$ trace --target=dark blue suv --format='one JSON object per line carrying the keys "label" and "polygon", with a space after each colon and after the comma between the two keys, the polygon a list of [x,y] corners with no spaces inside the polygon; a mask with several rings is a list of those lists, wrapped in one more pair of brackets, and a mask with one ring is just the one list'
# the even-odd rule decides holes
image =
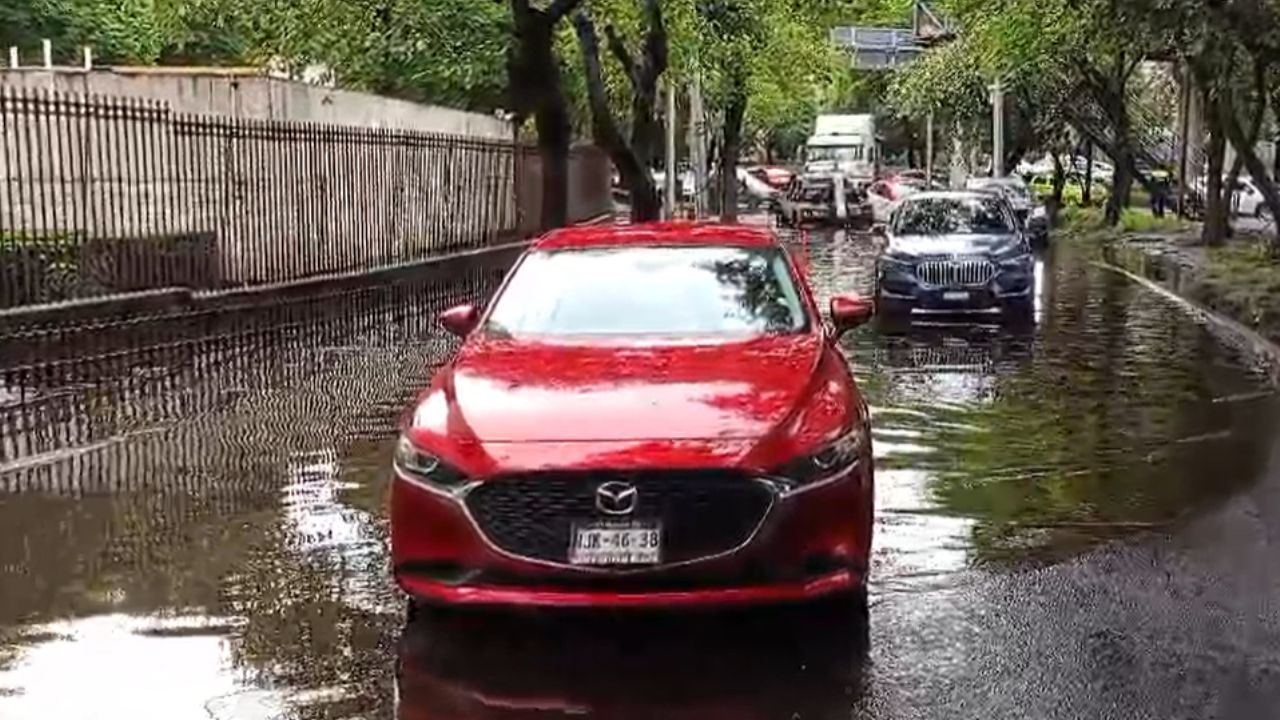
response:
{"label": "dark blue suv", "polygon": [[976,192],[926,192],[908,196],[896,209],[884,233],[886,241],[876,266],[876,291],[878,310],[887,315],[906,313],[1001,313],[1017,317],[1030,317],[1033,303],[1034,262],[1025,228],[1002,196]]}

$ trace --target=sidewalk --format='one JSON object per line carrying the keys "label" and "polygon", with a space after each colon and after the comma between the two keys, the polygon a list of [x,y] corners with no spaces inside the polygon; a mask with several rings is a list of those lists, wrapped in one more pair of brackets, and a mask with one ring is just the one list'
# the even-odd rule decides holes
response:
{"label": "sidewalk", "polygon": [[1200,245],[1200,223],[1187,223],[1180,227],[1168,226],[1149,231],[1128,231],[1106,228],[1074,227],[1068,222],[1062,230],[1088,242],[1097,242],[1102,261],[1144,278],[1210,312],[1235,322],[1254,333],[1271,347],[1260,350],[1274,358],[1280,358],[1280,262],[1268,257],[1264,239],[1246,229],[1218,248]]}

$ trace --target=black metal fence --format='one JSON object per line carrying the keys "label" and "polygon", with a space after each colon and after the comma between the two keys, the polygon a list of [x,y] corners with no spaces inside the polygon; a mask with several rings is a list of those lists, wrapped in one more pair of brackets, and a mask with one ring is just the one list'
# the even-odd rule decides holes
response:
{"label": "black metal fence", "polygon": [[[540,225],[521,194],[528,194],[531,150],[512,143],[424,132],[174,113],[165,102],[83,95],[0,86],[0,308],[177,286],[203,291],[243,287],[402,263],[445,252],[482,247],[526,235]],[[607,200],[607,176],[600,189]]]}

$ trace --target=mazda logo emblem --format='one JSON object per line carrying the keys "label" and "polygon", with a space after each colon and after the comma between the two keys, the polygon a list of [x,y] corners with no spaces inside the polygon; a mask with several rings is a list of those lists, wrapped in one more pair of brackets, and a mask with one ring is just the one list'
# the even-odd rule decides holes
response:
{"label": "mazda logo emblem", "polygon": [[609,481],[601,484],[596,488],[595,506],[603,513],[611,515],[628,515],[635,510],[638,500],[638,490],[633,484],[623,481]]}

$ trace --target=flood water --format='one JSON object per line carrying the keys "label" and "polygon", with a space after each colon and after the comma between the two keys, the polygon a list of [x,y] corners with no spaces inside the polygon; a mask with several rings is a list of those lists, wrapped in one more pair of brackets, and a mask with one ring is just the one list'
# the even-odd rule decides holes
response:
{"label": "flood water", "polygon": [[[0,716],[6,720],[60,718],[538,718],[571,715],[612,718],[1249,717],[1280,699],[1280,587],[1262,569],[1274,554],[1264,498],[1275,483],[1279,402],[1261,375],[1171,303],[1061,247],[1040,260],[1034,327],[974,324],[863,328],[842,341],[873,410],[878,495],[869,651],[801,608],[676,617],[603,613],[446,615],[403,626],[403,600],[389,581],[386,528],[387,466],[397,414],[454,346],[432,320],[447,304],[492,290],[492,276],[428,293],[411,288],[340,301],[325,315],[199,343],[179,368],[158,366],[163,393],[105,398],[81,387],[83,416],[55,418],[88,439],[78,451],[11,442],[0,471]],[[839,234],[797,238],[794,245],[820,295],[870,289],[871,239]],[[112,433],[85,430],[110,414]],[[118,403],[136,404],[122,422]]]}

